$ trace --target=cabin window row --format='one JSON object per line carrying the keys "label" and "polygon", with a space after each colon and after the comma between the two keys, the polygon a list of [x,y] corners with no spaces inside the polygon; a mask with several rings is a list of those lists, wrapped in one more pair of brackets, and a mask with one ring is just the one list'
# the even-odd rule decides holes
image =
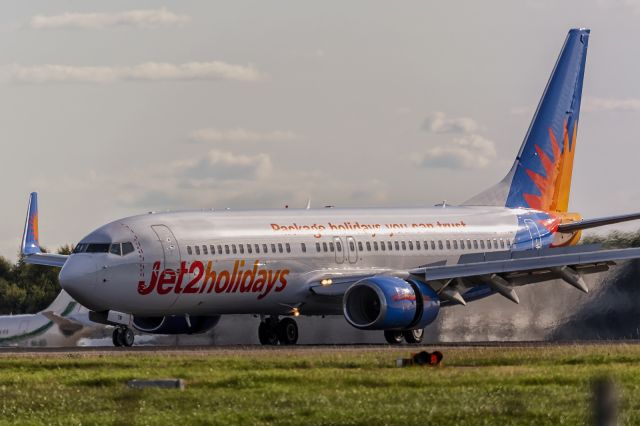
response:
{"label": "cabin window row", "polygon": [[[476,250],[509,249],[512,245],[510,240],[494,238],[485,240],[479,239],[442,240],[408,241],[377,241],[357,242],[357,247],[360,252],[369,251],[392,251],[449,250]],[[248,244],[187,245],[188,255],[200,255],[263,254],[276,254],[291,253],[291,243]],[[343,252],[341,241],[331,241],[329,242],[315,242],[315,252]],[[356,252],[356,242],[348,241],[350,252]],[[306,243],[302,242],[300,248],[302,253],[307,253]]]}

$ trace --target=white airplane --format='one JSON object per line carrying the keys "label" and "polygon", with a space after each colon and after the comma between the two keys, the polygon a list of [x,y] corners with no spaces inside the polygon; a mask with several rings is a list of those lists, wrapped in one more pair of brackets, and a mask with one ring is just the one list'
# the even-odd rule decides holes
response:
{"label": "white airplane", "polygon": [[48,308],[35,314],[9,315],[0,315],[0,346],[56,347],[65,346],[76,346],[81,338],[104,337],[105,333],[105,326],[90,321],[88,317],[89,311],[74,300],[63,290],[58,295]]}
{"label": "white airplane", "polygon": [[295,344],[299,333],[294,318],[299,315],[343,315],[354,328],[382,331],[389,343],[421,342],[424,328],[437,318],[440,309],[497,294],[517,303],[516,287],[559,279],[587,293],[582,275],[604,271],[617,260],[640,258],[640,249],[604,250],[576,245],[583,229],[640,218],[637,214],[583,220],[579,214],[568,212],[568,206],[589,30],[573,28],[568,35],[513,166],[502,181],[459,206],[440,205],[434,208],[302,209],[152,213],[117,220],[103,226],[83,238],[70,256],[41,253],[39,248],[36,193],[31,195],[22,247],[26,262],[60,267],[60,285],[79,302],[91,309],[91,320],[116,326],[113,341],[126,346],[133,344],[133,329],[149,333],[194,333],[210,329],[223,314],[260,314],[259,339],[264,344]]}

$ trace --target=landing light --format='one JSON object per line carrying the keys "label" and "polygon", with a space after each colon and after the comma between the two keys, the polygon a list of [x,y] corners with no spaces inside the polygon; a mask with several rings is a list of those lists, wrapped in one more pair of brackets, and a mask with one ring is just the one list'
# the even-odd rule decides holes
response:
{"label": "landing light", "polygon": [[294,307],[293,309],[292,307],[291,313],[294,317],[298,317],[300,314],[300,313],[299,309]]}
{"label": "landing light", "polygon": [[332,279],[324,279],[319,283],[323,286],[330,286],[332,283]]}

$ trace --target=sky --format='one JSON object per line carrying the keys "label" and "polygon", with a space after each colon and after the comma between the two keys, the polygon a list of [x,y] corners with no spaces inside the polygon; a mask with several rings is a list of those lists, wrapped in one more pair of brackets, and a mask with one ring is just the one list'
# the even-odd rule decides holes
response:
{"label": "sky", "polygon": [[14,259],[19,248],[29,192],[40,193],[40,243],[51,248],[77,241],[102,224],[118,218],[150,211],[202,208],[239,208],[304,207],[309,197],[313,206],[331,205],[348,207],[427,206],[442,202],[459,204],[504,177],[515,157],[568,30],[573,27],[591,28],[570,208],[586,217],[640,211],[640,187],[635,178],[640,151],[636,127],[640,114],[640,0],[536,1],[320,1],[71,1],[1,2],[0,8],[0,124],[3,219],[0,223],[0,255]]}

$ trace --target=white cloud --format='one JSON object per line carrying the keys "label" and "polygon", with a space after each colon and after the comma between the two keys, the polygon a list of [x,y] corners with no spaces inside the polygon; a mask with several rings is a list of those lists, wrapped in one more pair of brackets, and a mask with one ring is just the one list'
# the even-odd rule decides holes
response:
{"label": "white cloud", "polygon": [[50,64],[34,66],[28,66],[14,65],[9,67],[9,75],[13,81],[21,83],[110,83],[120,81],[178,81],[201,80],[222,80],[255,81],[259,80],[264,76],[251,65],[246,66],[231,64],[219,61],[210,62],[192,62],[180,64],[150,62],[130,67],[105,67],[57,65]]}
{"label": "white cloud", "polygon": [[432,133],[471,133],[477,130],[479,126],[474,119],[463,117],[448,117],[442,112],[435,112],[427,117],[422,124],[422,129]]}
{"label": "white cloud", "polygon": [[428,149],[418,162],[419,165],[426,167],[432,167],[458,169],[471,169],[487,167],[496,157],[496,150],[493,142],[478,135],[471,134],[460,138],[453,139],[447,146],[440,146]]}
{"label": "white cloud", "polygon": [[621,99],[609,98],[586,98],[583,102],[582,109],[585,111],[640,111],[640,99],[636,98]]}
{"label": "white cloud", "polygon": [[267,154],[247,155],[237,155],[231,152],[215,150],[211,150],[201,159],[183,161],[174,164],[174,172],[177,176],[181,176],[186,180],[182,183],[189,186],[196,186],[209,185],[211,181],[264,179],[270,175],[273,169],[271,159]]}
{"label": "white cloud", "polygon": [[180,25],[189,21],[191,17],[184,15],[178,15],[164,8],[159,9],[139,10],[134,10],[117,13],[66,13],[48,16],[42,15],[37,15],[32,17],[29,23],[30,28],[39,30],[54,29],[103,29],[117,27],[130,27],[148,29],[163,27]]}
{"label": "white cloud", "polygon": [[289,141],[299,138],[295,132],[289,131],[278,130],[267,132],[258,132],[241,128],[222,130],[211,128],[195,130],[190,136],[190,139],[200,142],[254,142]]}

